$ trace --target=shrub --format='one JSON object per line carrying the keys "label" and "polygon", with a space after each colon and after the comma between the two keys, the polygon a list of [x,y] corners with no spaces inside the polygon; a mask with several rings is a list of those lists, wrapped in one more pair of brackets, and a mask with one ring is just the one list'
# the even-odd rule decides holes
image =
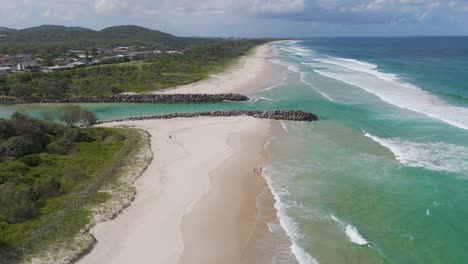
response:
{"label": "shrub", "polygon": [[47,145],[46,148],[47,152],[53,154],[58,154],[63,155],[67,154],[72,150],[73,146],[73,142],[67,139],[63,138],[62,138]]}
{"label": "shrub", "polygon": [[69,140],[73,142],[90,142],[95,141],[95,136],[93,132],[91,130],[87,129],[72,128],[67,130],[66,130],[64,134],[63,133],[63,138]]}
{"label": "shrub", "polygon": [[68,192],[72,191],[75,186],[81,182],[83,182],[87,177],[88,179],[87,171],[86,167],[80,166],[72,166],[65,172],[62,178],[61,183],[62,188],[64,192]]}
{"label": "shrub", "polygon": [[12,122],[8,120],[0,119],[0,139],[3,138],[7,138],[13,136],[15,132],[14,129]]}
{"label": "shrub", "polygon": [[40,180],[35,183],[33,187],[33,191],[36,198],[36,200],[40,198],[46,198],[55,197],[59,195],[59,191],[61,187],[61,186],[60,182],[55,179],[54,177],[50,176],[42,180]]}
{"label": "shrub", "polygon": [[38,153],[42,151],[42,147],[39,142],[25,137],[18,136],[16,137],[11,137],[0,145],[0,152],[3,152],[6,158],[15,159],[22,157],[29,154]]}
{"label": "shrub", "polygon": [[35,214],[35,210],[32,205],[33,197],[31,190],[28,185],[17,185],[10,183],[6,183],[0,186],[0,214],[4,215],[9,223],[19,223],[31,219]]}
{"label": "shrub", "polygon": [[40,155],[35,154],[33,155],[29,155],[24,157],[18,160],[21,162],[29,166],[30,167],[36,167],[41,164],[42,159]]}

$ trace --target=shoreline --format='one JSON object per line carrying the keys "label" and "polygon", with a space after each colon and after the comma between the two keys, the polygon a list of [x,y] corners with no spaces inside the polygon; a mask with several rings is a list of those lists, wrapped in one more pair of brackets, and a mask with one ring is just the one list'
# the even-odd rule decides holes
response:
{"label": "shoreline", "polygon": [[[221,263],[238,263],[247,244],[253,243],[249,238],[261,224],[256,217],[257,213],[257,197],[269,187],[258,169],[259,164],[265,160],[266,154],[263,147],[269,138],[272,124],[276,121],[255,119],[250,117],[210,118],[138,121],[106,124],[107,126],[120,125],[136,127],[145,130],[151,134],[151,147],[155,159],[144,173],[135,183],[137,191],[135,201],[114,220],[99,224],[91,230],[98,242],[90,253],[77,263],[125,263],[137,259],[141,263]],[[258,173],[253,173],[255,167]],[[260,230],[269,230],[264,227]]]}
{"label": "shoreline", "polygon": [[169,88],[163,91],[155,91],[154,94],[194,94],[203,93],[207,94],[230,93],[249,94],[270,86],[279,81],[275,79],[276,77],[274,73],[276,71],[274,65],[270,61],[273,55],[271,45],[276,42],[272,42],[266,43],[253,48],[249,53],[241,57],[235,62],[220,73],[209,74],[209,77],[189,84]]}
{"label": "shoreline", "polygon": [[[135,183],[136,193],[135,199],[116,219],[96,225],[91,232],[98,242],[93,250],[76,263],[128,263],[136,260],[140,263],[256,263],[260,259],[266,259],[258,249],[258,243],[264,243],[270,235],[268,224],[277,218],[273,195],[259,167],[267,155],[264,146],[279,123],[273,120],[242,116],[238,117],[199,117],[156,120],[139,120],[100,124],[104,126],[122,125],[136,127],[145,131],[151,135],[151,147],[154,159],[145,172]],[[258,47],[250,54],[241,58],[237,64],[216,75],[204,80],[165,91],[164,93],[212,94],[229,92],[248,93],[263,89],[280,82],[273,74],[275,65],[269,61],[273,55],[270,47],[271,42]]]}

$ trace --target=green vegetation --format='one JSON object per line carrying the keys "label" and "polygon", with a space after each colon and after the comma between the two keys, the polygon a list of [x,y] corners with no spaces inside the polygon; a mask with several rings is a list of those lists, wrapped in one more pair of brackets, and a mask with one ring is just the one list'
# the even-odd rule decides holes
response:
{"label": "green vegetation", "polygon": [[89,223],[91,213],[88,207],[108,201],[110,195],[98,192],[105,184],[115,181],[128,156],[138,148],[141,137],[140,133],[134,130],[99,128],[78,128],[30,118],[23,114],[17,112],[8,120],[0,119],[0,263],[17,263],[55,243],[68,243]]}
{"label": "green vegetation", "polygon": [[45,98],[59,98],[86,95],[110,95],[122,92],[141,92],[157,90],[193,82],[206,77],[210,73],[222,70],[225,66],[257,45],[265,42],[265,40],[228,40],[214,42],[207,44],[193,46],[190,50],[183,54],[164,54],[159,57],[144,61],[131,62],[114,65],[103,65],[52,73],[32,72],[13,74],[0,79],[0,95],[6,96],[25,97],[35,96]]}
{"label": "green vegetation", "polygon": [[53,54],[61,54],[71,49],[81,49],[84,47],[108,47],[130,45],[153,45],[158,46],[171,45],[175,45],[180,42],[186,42],[187,39],[175,37],[169,34],[158,31],[136,26],[119,26],[111,27],[98,31],[93,30],[80,27],[70,27],[51,25],[44,25],[36,27],[28,28],[20,30],[14,30],[5,28],[0,29],[0,33],[6,36],[0,37],[0,54],[8,54],[12,55],[21,53],[38,54],[52,53]]}
{"label": "green vegetation", "polygon": [[[80,123],[86,125],[96,124],[97,119],[96,115],[92,112],[84,110],[83,108],[77,105],[66,105],[63,110],[61,114],[59,116],[60,121],[61,121],[66,124],[71,126]],[[47,120],[53,120],[54,118],[49,114],[51,113],[43,113],[44,119]]]}
{"label": "green vegetation", "polygon": [[80,27],[69,27],[53,25],[44,25],[40,26],[18,30],[0,27],[0,54],[7,54],[11,55],[22,54],[38,54],[44,57],[48,55],[53,57],[57,57],[71,49],[87,49],[91,51],[96,48],[111,48],[121,46],[144,46],[148,48],[167,49],[182,49],[191,45],[207,43],[221,40],[210,38],[188,38],[178,37],[159,31],[132,25],[114,26],[98,31]]}

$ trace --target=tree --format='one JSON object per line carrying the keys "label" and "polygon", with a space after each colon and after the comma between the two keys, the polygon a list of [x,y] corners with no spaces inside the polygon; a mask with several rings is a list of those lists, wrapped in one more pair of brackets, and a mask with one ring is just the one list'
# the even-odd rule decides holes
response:
{"label": "tree", "polygon": [[61,91],[57,84],[52,80],[48,78],[42,78],[37,81],[37,90],[38,94],[44,98],[53,98],[51,99],[59,98],[61,94]]}
{"label": "tree", "polygon": [[59,118],[63,122],[70,126],[74,125],[79,122],[80,122],[82,114],[83,109],[80,106],[76,105],[66,105],[62,111],[62,113]]}
{"label": "tree", "polygon": [[87,111],[83,111],[82,113],[82,117],[81,119],[84,124],[88,126],[96,123],[98,120],[96,116],[93,112]]}
{"label": "tree", "polygon": [[33,87],[30,85],[22,83],[15,83],[10,86],[9,96],[22,97],[29,97],[33,95],[34,91]]}
{"label": "tree", "polygon": [[60,116],[60,120],[70,126],[72,126],[78,123],[81,123],[85,125],[91,125],[97,122],[97,118],[95,114],[82,108],[81,106],[77,105],[67,105],[63,110],[61,115]]}

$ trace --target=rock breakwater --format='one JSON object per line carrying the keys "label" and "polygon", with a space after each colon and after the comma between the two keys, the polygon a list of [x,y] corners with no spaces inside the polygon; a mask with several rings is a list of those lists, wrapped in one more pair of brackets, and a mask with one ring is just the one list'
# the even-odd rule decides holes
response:
{"label": "rock breakwater", "polygon": [[206,117],[224,117],[245,116],[249,116],[262,119],[284,120],[297,121],[304,121],[308,122],[317,121],[319,118],[315,114],[308,112],[293,110],[260,111],[250,110],[236,110],[232,111],[211,111],[203,112],[181,113],[174,113],[159,115],[132,117],[122,119],[118,119],[106,121],[101,121],[97,124],[104,123],[130,121],[145,120],[162,119],[183,118]]}
{"label": "rock breakwater", "polygon": [[231,93],[229,94],[135,94],[129,95],[123,94],[108,96],[96,96],[76,97],[72,97],[60,99],[47,99],[34,97],[26,98],[12,98],[10,97],[0,98],[0,104],[24,104],[45,103],[50,104],[73,103],[163,103],[167,104],[176,103],[207,103],[229,101],[239,102],[242,101],[249,101],[248,97],[244,95]]}

